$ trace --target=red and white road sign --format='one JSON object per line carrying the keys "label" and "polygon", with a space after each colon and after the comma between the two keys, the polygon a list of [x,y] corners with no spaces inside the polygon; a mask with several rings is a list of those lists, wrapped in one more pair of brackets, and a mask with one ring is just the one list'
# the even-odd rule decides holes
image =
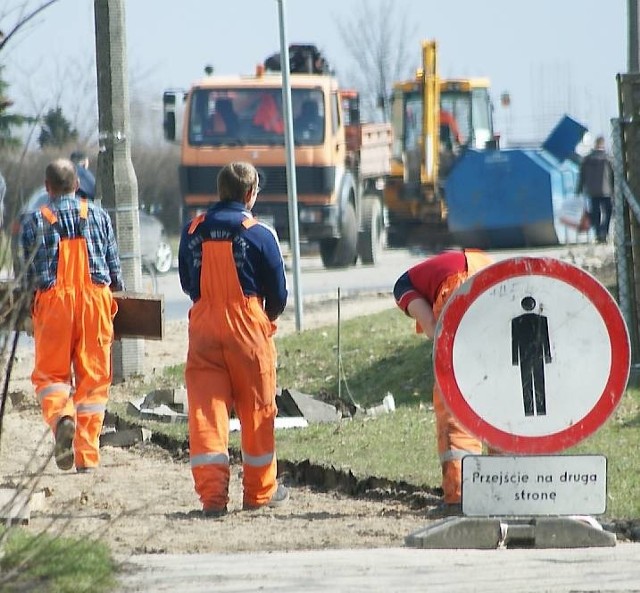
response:
{"label": "red and white road sign", "polygon": [[617,304],[606,289],[593,277],[576,266],[551,258],[525,258],[503,260],[477,273],[454,293],[441,314],[434,339],[434,373],[445,400],[452,412],[471,433],[502,451],[517,453],[550,453],[563,450],[579,442],[597,430],[613,412],[624,393],[629,375],[630,347],[627,329]]}

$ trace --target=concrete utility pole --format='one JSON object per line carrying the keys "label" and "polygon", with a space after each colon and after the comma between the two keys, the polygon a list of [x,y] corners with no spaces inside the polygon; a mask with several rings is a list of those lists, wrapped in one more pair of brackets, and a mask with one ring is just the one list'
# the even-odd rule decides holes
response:
{"label": "concrete utility pole", "polygon": [[[128,79],[126,52],[124,0],[94,0],[100,153],[98,158],[97,195],[111,215],[113,220],[122,264],[125,286],[128,291],[140,292],[142,287],[137,181],[131,160]],[[113,344],[113,371],[114,381],[120,381],[143,372],[144,341],[140,339],[124,339]]]}

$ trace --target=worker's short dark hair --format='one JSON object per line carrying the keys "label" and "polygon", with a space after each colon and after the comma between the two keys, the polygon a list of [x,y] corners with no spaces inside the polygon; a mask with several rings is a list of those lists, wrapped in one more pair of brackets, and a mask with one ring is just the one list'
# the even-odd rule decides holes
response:
{"label": "worker's short dark hair", "polygon": [[85,152],[78,150],[72,152],[70,156],[70,160],[74,163],[77,164],[83,161],[88,158]]}
{"label": "worker's short dark hair", "polygon": [[232,162],[221,169],[217,178],[217,188],[220,201],[232,201],[244,203],[246,194],[258,183],[258,175],[256,169],[252,164],[245,162]]}

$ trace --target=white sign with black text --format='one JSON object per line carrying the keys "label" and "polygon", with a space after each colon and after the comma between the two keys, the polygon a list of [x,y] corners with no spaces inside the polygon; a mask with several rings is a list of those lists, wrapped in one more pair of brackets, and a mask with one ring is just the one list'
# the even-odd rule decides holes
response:
{"label": "white sign with black text", "polygon": [[473,516],[572,515],[602,515],[606,509],[606,457],[599,455],[515,456],[477,456],[467,455],[462,460],[462,509],[464,515]]}

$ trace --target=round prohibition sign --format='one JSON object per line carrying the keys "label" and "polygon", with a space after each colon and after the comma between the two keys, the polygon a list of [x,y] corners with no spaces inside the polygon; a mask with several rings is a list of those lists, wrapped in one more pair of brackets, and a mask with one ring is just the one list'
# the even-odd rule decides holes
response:
{"label": "round prohibition sign", "polygon": [[[501,451],[525,454],[558,452],[574,445],[595,432],[615,410],[625,390],[629,374],[630,348],[627,328],[615,300],[597,280],[580,268],[552,258],[525,258],[507,259],[485,268],[468,280],[451,296],[438,321],[434,344],[434,375],[446,404],[454,415],[469,432]],[[537,330],[523,331],[533,323]]]}

